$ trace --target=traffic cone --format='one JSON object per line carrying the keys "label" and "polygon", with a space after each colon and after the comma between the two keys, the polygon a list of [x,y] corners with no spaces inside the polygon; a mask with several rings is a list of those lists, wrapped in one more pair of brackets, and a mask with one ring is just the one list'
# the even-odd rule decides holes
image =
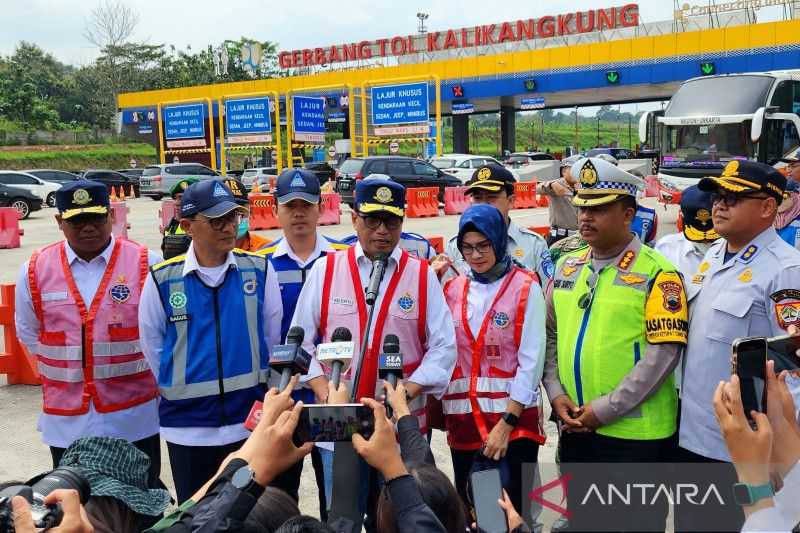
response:
{"label": "traffic cone", "polygon": [[119,200],[121,201],[125,201],[126,197],[125,196],[124,186],[121,185],[120,188]]}
{"label": "traffic cone", "polygon": [[131,199],[135,199],[136,198],[135,193],[135,191],[133,186],[131,183],[130,187],[129,196]]}
{"label": "traffic cone", "polygon": [[110,200],[113,201],[118,201],[118,198],[116,194],[116,190],[114,186],[112,186],[110,197]]}
{"label": "traffic cone", "polygon": [[255,193],[259,193],[260,191],[260,187],[258,183],[259,182],[254,182],[251,192]]}

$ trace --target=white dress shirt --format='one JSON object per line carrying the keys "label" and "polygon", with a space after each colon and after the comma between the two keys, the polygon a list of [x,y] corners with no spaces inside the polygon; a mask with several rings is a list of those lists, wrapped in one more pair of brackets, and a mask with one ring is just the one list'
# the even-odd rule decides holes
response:
{"label": "white dress shirt", "polygon": [[[539,284],[534,282],[530,286],[518,353],[518,368],[509,390],[510,399],[518,402],[524,406],[528,406],[539,399],[539,385],[544,370],[546,331],[545,333],[546,311],[543,294]],[[467,317],[470,329],[475,336],[479,332],[485,317],[489,311],[496,295],[504,281],[505,277],[488,284],[470,281],[467,299]]]}
{"label": "white dress shirt", "polygon": [[[155,375],[158,376],[167,322],[166,314],[153,277],[149,275],[145,284],[140,301],[139,313],[140,335],[143,352]],[[249,431],[240,423],[219,427],[161,427],[161,435],[166,441],[181,445],[194,446],[215,446],[233,443],[245,439],[249,436]],[[276,273],[268,261],[263,307],[264,331],[269,349],[279,342],[282,306]],[[198,263],[191,243],[183,266],[183,277],[195,270],[203,283],[210,287],[217,287],[223,282],[225,274],[229,268],[237,268],[233,253],[229,253],[224,264],[216,267],[202,267]]]}
{"label": "white dress shirt", "polygon": [[682,232],[664,236],[657,241],[654,248],[673,264],[683,276],[687,293],[687,299],[691,299],[699,289],[699,285],[693,284],[689,282],[694,274],[696,274],[701,263],[706,253],[710,247],[711,243],[700,243],[689,241]]}
{"label": "white dress shirt", "polygon": [[275,245],[275,250],[272,254],[273,258],[286,255],[296,263],[299,268],[305,268],[307,264],[311,263],[324,253],[336,251],[331,244],[324,236],[317,232],[316,237],[315,247],[311,254],[304,260],[298,257],[292,249],[285,237],[281,238],[279,242]]}
{"label": "white dress shirt", "polygon": [[[426,334],[428,347],[419,367],[406,380],[421,385],[424,393],[441,397],[447,389],[455,364],[456,356],[455,335],[452,316],[446,303],[441,286],[432,269],[428,269],[426,325]],[[321,308],[323,304],[321,300],[326,266],[328,257],[318,259],[312,268],[301,292],[291,326],[301,326],[305,332],[303,347],[308,353],[315,355],[314,339],[319,328]],[[397,246],[390,255],[387,267],[379,288],[375,309],[380,309],[388,284],[398,265],[401,255],[401,249]],[[368,285],[373,263],[365,256],[360,243],[354,246],[357,265],[362,286]],[[313,357],[308,374],[302,378],[306,381],[324,374],[318,361]],[[359,363],[359,354],[355,354],[351,366],[356,367]],[[371,345],[374,328],[370,328],[370,336],[368,341]]]}
{"label": "white dress shirt", "polygon": [[795,464],[783,480],[783,487],[773,497],[774,506],[757,511],[748,517],[741,532],[790,532],[800,521],[800,483],[800,464]]}
{"label": "white dress shirt", "polygon": [[[38,420],[37,428],[42,434],[42,439],[45,444],[52,447],[65,448],[81,437],[100,436],[120,438],[134,442],[158,434],[158,409],[157,398],[130,408],[108,413],[98,413],[91,401],[89,405],[89,411],[83,415],[67,416],[41,413]],[[87,305],[93,300],[113,251],[115,240],[113,235],[109,244],[101,254],[88,262],[79,257],[65,241],[65,251],[71,272],[81,297]],[[33,307],[28,280],[28,260],[20,268],[16,287],[15,300],[16,311],[15,320],[18,337],[31,353],[35,353],[38,343],[40,324]],[[151,266],[161,261],[161,256],[149,251],[148,262]]]}

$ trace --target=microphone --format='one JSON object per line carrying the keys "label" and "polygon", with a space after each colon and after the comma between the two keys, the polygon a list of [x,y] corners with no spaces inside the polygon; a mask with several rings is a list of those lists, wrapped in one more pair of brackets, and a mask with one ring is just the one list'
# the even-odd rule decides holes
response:
{"label": "microphone", "polygon": [[331,367],[331,381],[336,389],[338,389],[342,372],[347,371],[354,355],[354,344],[352,341],[352,335],[349,329],[345,327],[339,327],[334,330],[330,343],[323,343],[317,346],[317,360],[321,363],[325,363]]}
{"label": "microphone", "polygon": [[303,328],[298,326],[294,326],[288,331],[287,335],[286,344],[275,346],[270,357],[269,365],[271,369],[281,373],[281,377],[279,389],[281,392],[286,388],[293,374],[297,373],[304,374],[308,372],[311,359],[311,355],[301,347],[305,334]]}
{"label": "microphone", "polygon": [[365,298],[367,305],[373,306],[378,296],[378,290],[386,269],[388,261],[388,256],[384,253],[378,253],[372,263],[372,269],[368,286],[366,290]]}
{"label": "microphone", "polygon": [[[379,357],[378,368],[378,377],[387,381],[396,388],[398,379],[403,378],[403,358],[400,352],[399,339],[395,334],[389,334],[384,337],[383,350]],[[391,407],[386,400],[387,416],[392,417],[392,412]]]}

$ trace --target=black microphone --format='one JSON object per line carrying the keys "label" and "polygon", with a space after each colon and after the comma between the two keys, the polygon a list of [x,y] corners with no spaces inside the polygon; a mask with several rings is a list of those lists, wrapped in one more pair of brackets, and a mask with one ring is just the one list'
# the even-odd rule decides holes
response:
{"label": "black microphone", "polygon": [[269,365],[271,369],[281,373],[281,378],[279,391],[283,391],[287,386],[293,374],[297,373],[302,374],[308,373],[311,357],[301,346],[304,338],[304,331],[302,327],[294,326],[288,331],[287,335],[286,344],[275,346],[270,357]]}
{"label": "black microphone", "polygon": [[[403,358],[400,352],[399,339],[395,334],[389,334],[384,337],[383,350],[379,357],[378,368],[378,375],[380,379],[388,381],[396,389],[398,379],[403,378]],[[387,416],[392,417],[392,410],[387,400],[386,403]]]}
{"label": "black microphone", "polygon": [[379,287],[386,269],[388,261],[388,256],[384,253],[377,253],[372,264],[372,269],[368,286],[366,290],[365,298],[367,305],[374,305],[377,298]]}
{"label": "black microphone", "polygon": [[342,372],[347,370],[352,360],[354,353],[354,344],[352,341],[352,335],[349,329],[345,327],[339,327],[334,330],[331,338],[331,342],[321,344],[317,346],[317,358],[320,363],[325,363],[331,366],[331,381],[336,389],[338,389]]}

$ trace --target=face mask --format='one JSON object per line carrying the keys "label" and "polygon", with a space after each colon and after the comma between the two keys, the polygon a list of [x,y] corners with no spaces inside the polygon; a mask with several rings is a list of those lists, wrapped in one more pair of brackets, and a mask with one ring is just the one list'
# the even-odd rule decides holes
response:
{"label": "face mask", "polygon": [[249,229],[249,218],[243,218],[240,222],[237,229],[237,239],[243,238]]}

